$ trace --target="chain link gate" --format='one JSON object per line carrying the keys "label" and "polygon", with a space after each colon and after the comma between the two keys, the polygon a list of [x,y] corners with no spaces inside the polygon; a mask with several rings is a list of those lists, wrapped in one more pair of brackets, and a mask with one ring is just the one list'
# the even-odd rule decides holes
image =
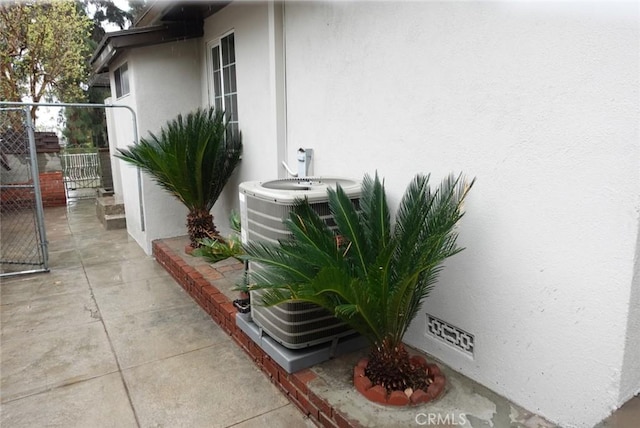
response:
{"label": "chain link gate", "polygon": [[34,133],[29,108],[0,108],[0,277],[19,274],[48,271],[48,256],[41,194]]}

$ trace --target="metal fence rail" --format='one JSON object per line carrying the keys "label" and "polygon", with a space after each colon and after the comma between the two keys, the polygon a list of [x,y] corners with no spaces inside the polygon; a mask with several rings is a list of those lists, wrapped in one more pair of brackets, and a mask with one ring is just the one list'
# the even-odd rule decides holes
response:
{"label": "metal fence rail", "polygon": [[4,276],[44,271],[48,271],[48,258],[41,197],[34,135],[28,109],[0,109],[0,263],[0,276]]}

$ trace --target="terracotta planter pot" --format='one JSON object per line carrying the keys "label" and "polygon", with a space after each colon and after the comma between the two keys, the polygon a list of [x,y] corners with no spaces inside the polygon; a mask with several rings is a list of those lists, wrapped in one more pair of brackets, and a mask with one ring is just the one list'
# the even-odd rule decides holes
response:
{"label": "terracotta planter pot", "polygon": [[368,364],[368,358],[364,358],[360,360],[354,369],[353,381],[356,388],[359,392],[369,400],[381,404],[399,406],[415,405],[432,401],[440,397],[444,392],[446,380],[437,365],[428,363],[422,356],[412,356],[410,360],[413,365],[423,368],[427,371],[429,377],[432,381],[426,391],[419,389],[414,391],[410,389],[403,391],[395,390],[389,391],[380,385],[373,385],[371,381],[365,374],[365,370]]}

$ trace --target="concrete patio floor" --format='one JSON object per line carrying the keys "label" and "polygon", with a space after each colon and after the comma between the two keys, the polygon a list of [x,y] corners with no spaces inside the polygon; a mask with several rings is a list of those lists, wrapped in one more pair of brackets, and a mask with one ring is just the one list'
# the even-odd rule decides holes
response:
{"label": "concrete patio floor", "polygon": [[[45,209],[45,218],[50,249],[50,273],[5,278],[1,279],[0,427],[311,427],[315,424],[298,410],[223,330],[212,320],[153,258],[146,255],[124,230],[105,231],[97,219],[93,199],[69,203],[69,207]],[[352,367],[363,351],[322,363],[311,369],[318,377],[307,385],[311,391],[354,421],[354,426],[381,427],[419,426],[416,416],[424,414],[457,415],[465,413],[466,427],[554,427],[548,421],[526,411],[478,384],[443,366],[449,385],[443,398],[423,408],[392,409],[371,403],[355,392],[350,382]],[[640,420],[640,399],[636,398],[597,427],[602,428],[635,428]],[[454,419],[452,424],[429,424],[433,426],[460,426]]]}
{"label": "concrete patio floor", "polygon": [[0,299],[1,307],[0,426],[5,427],[264,427],[315,426],[293,406],[233,342],[191,299],[154,259],[146,255],[124,230],[104,231],[95,214],[95,200],[70,202],[68,207],[45,209],[45,220],[50,248],[50,273],[2,278]]}

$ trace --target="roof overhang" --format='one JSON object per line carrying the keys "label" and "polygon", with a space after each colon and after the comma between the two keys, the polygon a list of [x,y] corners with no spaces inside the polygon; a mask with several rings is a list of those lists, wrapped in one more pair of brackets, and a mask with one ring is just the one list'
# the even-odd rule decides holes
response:
{"label": "roof overhang", "polygon": [[204,19],[214,14],[229,4],[232,0],[194,1],[175,1],[158,0],[151,2],[131,28],[126,30],[106,34],[96,49],[90,61],[92,72],[90,86],[108,86],[108,78],[100,75],[108,71],[110,65],[117,55],[127,49],[201,37],[204,33],[203,29]]}
{"label": "roof overhang", "polygon": [[200,37],[203,35],[203,20],[197,21],[186,21],[174,23],[168,23],[146,27],[134,28],[117,32],[107,33],[96,49],[90,61],[93,74],[99,74],[108,71],[109,65],[116,55],[126,49],[147,46],[176,41]]}
{"label": "roof overhang", "polygon": [[214,14],[227,5],[233,0],[193,1],[174,1],[158,0],[151,2],[136,21],[133,27],[142,27],[156,25],[162,22],[172,22],[202,20]]}

